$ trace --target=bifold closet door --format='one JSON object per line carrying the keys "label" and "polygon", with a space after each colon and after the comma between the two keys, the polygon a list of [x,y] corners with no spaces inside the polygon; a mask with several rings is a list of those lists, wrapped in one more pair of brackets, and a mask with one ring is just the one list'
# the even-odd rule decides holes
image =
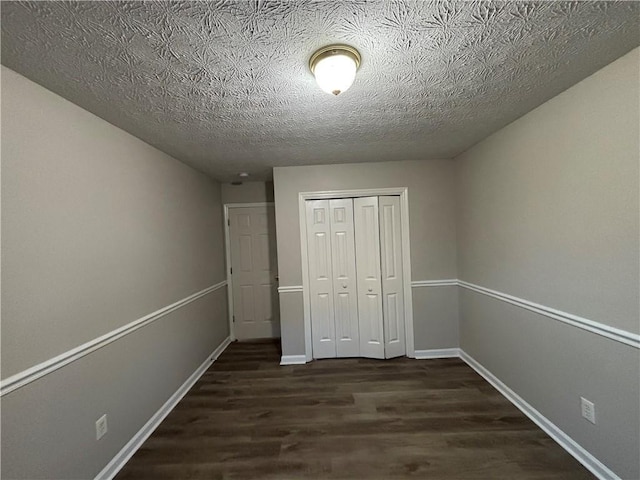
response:
{"label": "bifold closet door", "polygon": [[314,358],[334,358],[337,354],[335,336],[334,295],[332,277],[332,256],[330,234],[330,217],[329,200],[313,200],[306,202],[307,235],[308,253],[309,279],[309,289],[311,310],[312,344]]}
{"label": "bifold closet door", "polygon": [[382,309],[382,290],[381,277],[378,197],[362,197],[354,199],[354,212],[358,301],[359,334],[360,338],[360,352],[363,357],[385,359],[384,342],[384,333]]}
{"label": "bifold closet door", "polygon": [[396,196],[380,196],[379,201],[379,213],[380,229],[381,271],[383,299],[384,341],[385,358],[391,358],[406,355],[404,298],[401,225],[400,212],[400,198]]}
{"label": "bifold closet door", "polygon": [[313,356],[318,359],[325,358],[359,356],[384,359],[405,355],[404,302],[400,208],[400,199],[396,196],[369,197],[306,201],[307,237]]}
{"label": "bifold closet door", "polygon": [[351,357],[360,355],[357,294],[353,210],[353,201],[351,198],[329,200],[332,260],[336,349],[337,357]]}

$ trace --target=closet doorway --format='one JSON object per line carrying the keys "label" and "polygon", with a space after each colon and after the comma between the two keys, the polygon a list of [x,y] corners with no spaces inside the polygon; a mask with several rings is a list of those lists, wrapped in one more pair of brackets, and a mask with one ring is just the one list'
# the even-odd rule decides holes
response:
{"label": "closet doorway", "polygon": [[413,356],[413,339],[409,255],[409,237],[406,189],[383,189],[376,191],[331,192],[300,194],[303,276],[305,296],[305,320],[307,347],[307,359],[362,357],[385,359],[406,355]]}

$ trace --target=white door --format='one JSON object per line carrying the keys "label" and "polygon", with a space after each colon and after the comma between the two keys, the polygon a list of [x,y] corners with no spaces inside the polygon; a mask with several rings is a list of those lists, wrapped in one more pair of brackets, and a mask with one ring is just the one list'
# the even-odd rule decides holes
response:
{"label": "white door", "polygon": [[353,212],[353,202],[351,198],[344,199],[329,200],[333,282],[334,311],[335,319],[336,351],[337,357],[352,357],[360,355],[357,294]]}
{"label": "white door", "polygon": [[229,207],[229,227],[234,325],[234,334],[237,339],[271,338],[280,336],[279,314],[279,303],[277,297],[277,269],[275,235],[275,218],[273,206],[254,206],[250,207]]}
{"label": "white door", "polygon": [[329,200],[314,200],[306,202],[307,237],[309,272],[309,289],[311,309],[312,340],[313,358],[334,358],[337,354],[335,336],[334,295],[333,286],[332,259]]}
{"label": "white door", "polygon": [[383,303],[384,337],[385,358],[391,358],[405,355],[406,351],[405,333],[403,277],[400,208],[400,198],[396,196],[380,196],[379,203],[381,265]]}
{"label": "white door", "polygon": [[354,211],[358,305],[360,345],[360,353],[364,357],[385,359],[381,281],[380,252],[378,197],[363,197],[354,199]]}

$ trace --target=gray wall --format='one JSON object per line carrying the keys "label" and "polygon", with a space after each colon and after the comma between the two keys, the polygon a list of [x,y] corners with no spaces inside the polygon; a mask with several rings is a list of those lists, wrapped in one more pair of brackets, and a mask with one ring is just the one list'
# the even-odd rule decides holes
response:
{"label": "gray wall", "polygon": [[[409,186],[413,280],[461,279],[634,332],[639,332],[639,217],[638,204],[639,59],[637,49],[478,144],[455,160],[275,168],[274,177],[281,286],[301,285],[298,191]],[[224,279],[221,202],[264,201],[260,188],[242,191],[220,186],[193,170],[3,67],[2,104],[2,377],[7,377]],[[221,289],[97,351],[2,398],[3,476],[9,478],[92,478],[227,335],[225,292]],[[640,424],[639,350],[479,294],[455,287],[414,288],[416,349],[457,347],[459,307],[461,347],[624,479],[640,477],[637,461]],[[296,355],[305,352],[301,293],[281,293],[283,354]],[[595,401],[599,424],[593,426],[580,417],[579,396]],[[109,434],[96,442],[93,422],[105,412],[109,414]]]}
{"label": "gray wall", "polygon": [[[2,68],[2,379],[49,359],[221,281],[225,279],[220,186],[203,175],[10,70]],[[2,398],[2,440],[3,478],[93,478],[122,447],[228,335],[224,287]],[[95,440],[95,421],[104,413],[108,413],[109,433],[99,441]]]}
{"label": "gray wall", "polygon": [[[410,230],[412,280],[432,280],[456,278],[456,257],[454,165],[449,159],[426,161],[404,161],[377,163],[274,168],[274,181],[280,286],[293,286],[302,285],[300,229],[298,214],[298,192],[394,187],[408,187]],[[448,287],[425,287],[414,290],[415,349],[457,347],[457,300]],[[303,294],[299,293],[280,293],[282,348],[284,355],[304,355]],[[423,290],[428,290],[433,302],[422,301]]]}
{"label": "gray wall", "polygon": [[240,185],[234,185],[229,183],[225,183],[221,185],[222,204],[235,203],[253,203],[274,202],[273,182],[252,182],[244,182]]}
{"label": "gray wall", "polygon": [[[640,263],[639,226],[639,52],[638,48],[473,147],[456,159],[458,198],[458,278],[631,332],[639,332],[639,267]],[[638,462],[639,440],[639,352],[634,348],[470,291],[460,291],[460,347],[623,478],[640,478]],[[596,403],[597,426],[580,417],[580,395]]]}

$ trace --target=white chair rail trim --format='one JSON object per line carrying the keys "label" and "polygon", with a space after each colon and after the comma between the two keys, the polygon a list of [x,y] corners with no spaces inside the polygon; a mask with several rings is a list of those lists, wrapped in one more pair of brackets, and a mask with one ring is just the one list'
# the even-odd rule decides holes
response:
{"label": "white chair rail trim", "polygon": [[617,328],[566,312],[487,288],[457,279],[445,279],[443,280],[434,280],[412,281],[411,284],[412,288],[429,287],[435,287],[455,285],[502,301],[573,326],[627,345],[639,349],[640,347],[640,335],[632,332]]}
{"label": "white chair rail trim", "polygon": [[282,286],[278,287],[278,293],[290,293],[303,292],[303,286],[299,285],[295,286]]}
{"label": "white chair rail trim", "polygon": [[[411,282],[412,288],[451,286],[458,286],[482,294],[559,321],[635,348],[640,350],[640,335],[635,333],[620,329],[582,317],[507,294],[457,279],[444,279],[440,280],[423,280]],[[303,292],[303,286],[287,286],[278,288],[278,293]]]}
{"label": "white chair rail trim", "polygon": [[0,396],[3,396],[71,363],[131,333],[188,304],[227,285],[226,279],[221,282],[206,288],[174,303],[169,305],[105,334],[81,345],[9,377],[0,382]]}
{"label": "white chair rail trim", "polygon": [[458,285],[463,288],[485,295],[559,321],[636,348],[640,348],[640,335],[572,314],[510,295],[473,284],[458,279]]}
{"label": "white chair rail trim", "polygon": [[458,286],[458,279],[445,279],[443,280],[432,280],[412,281],[411,284],[412,288],[423,287],[427,287],[450,286]]}

